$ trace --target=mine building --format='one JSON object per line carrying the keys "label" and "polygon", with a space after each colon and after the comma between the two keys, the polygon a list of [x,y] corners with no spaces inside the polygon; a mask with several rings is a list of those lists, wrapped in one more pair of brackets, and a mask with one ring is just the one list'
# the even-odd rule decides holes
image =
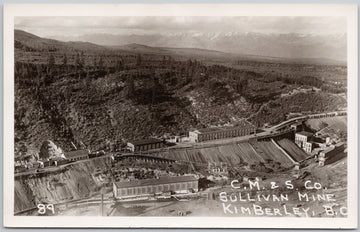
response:
{"label": "mine building", "polygon": [[311,142],[304,142],[302,148],[306,153],[311,153],[313,149],[313,143]]}
{"label": "mine building", "polygon": [[256,127],[252,124],[246,120],[242,120],[241,123],[236,126],[232,127],[226,126],[225,127],[207,128],[194,130],[189,132],[189,136],[190,142],[197,142],[210,141],[212,140],[228,138],[244,136],[249,135],[256,133]]}
{"label": "mine building", "polygon": [[306,152],[309,153],[311,153],[312,149],[312,145],[311,141],[310,141],[313,135],[313,133],[305,131],[303,131],[295,133],[295,143]]}
{"label": "mine building", "polygon": [[212,174],[218,174],[227,175],[228,173],[228,168],[226,163],[220,162],[221,163],[213,162],[208,162],[208,172]]}
{"label": "mine building", "polygon": [[130,181],[114,182],[113,185],[113,193],[115,198],[127,198],[143,196],[147,196],[155,194],[161,194],[169,192],[181,193],[198,192],[198,179],[193,176],[175,176],[173,177],[161,177],[157,179],[147,179]]}
{"label": "mine building", "polygon": [[344,143],[339,143],[335,145],[332,145],[324,150],[320,152],[318,156],[319,166],[324,166],[326,162],[326,160],[332,157],[333,156],[343,152],[345,148]]}
{"label": "mine building", "polygon": [[299,145],[302,145],[302,143],[310,141],[310,140],[313,135],[313,133],[305,131],[300,131],[302,132],[297,132],[295,135],[295,143]]}
{"label": "mine building", "polygon": [[319,148],[322,150],[326,149],[331,143],[331,139],[328,137],[325,139],[319,137],[309,132],[303,131],[295,134],[295,143],[306,152],[310,154],[310,152],[311,154],[315,148],[317,152],[320,149],[316,149]]}
{"label": "mine building", "polygon": [[127,149],[133,152],[144,151],[150,150],[152,149],[156,149],[164,147],[164,143],[163,140],[152,138],[151,139],[137,140],[133,141],[129,141],[127,144]]}
{"label": "mine building", "polygon": [[290,128],[296,132],[302,129],[303,127],[303,126],[302,122],[297,122],[292,124],[291,123]]}
{"label": "mine building", "polygon": [[89,150],[85,150],[86,149],[82,150],[76,150],[65,153],[65,156],[67,160],[71,161],[84,160],[89,158]]}

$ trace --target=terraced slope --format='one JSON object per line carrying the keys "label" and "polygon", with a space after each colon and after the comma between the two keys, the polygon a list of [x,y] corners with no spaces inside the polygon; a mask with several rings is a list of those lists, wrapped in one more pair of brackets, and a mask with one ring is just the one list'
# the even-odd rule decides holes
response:
{"label": "terraced slope", "polygon": [[270,159],[281,163],[285,167],[293,165],[292,161],[280,150],[277,148],[275,144],[274,144],[270,141],[263,141],[259,142],[256,142],[251,145],[258,151],[258,154],[262,156],[263,159]]}
{"label": "terraced slope", "polygon": [[300,161],[308,157],[308,155],[300,148],[294,143],[290,140],[285,138],[286,139],[281,139],[276,141],[293,159],[299,162]]}
{"label": "terraced slope", "polygon": [[209,162],[225,162],[231,165],[238,165],[241,163],[245,162],[248,164],[255,164],[260,162],[264,162],[269,159],[279,162],[285,167],[289,167],[293,164],[289,158],[284,154],[271,142],[259,142],[261,149],[261,154],[258,153],[253,149],[249,143],[230,144],[218,146],[195,148],[171,149],[167,151],[162,151],[155,153],[150,154],[155,156],[165,157],[181,161],[190,161],[190,162],[206,164]]}

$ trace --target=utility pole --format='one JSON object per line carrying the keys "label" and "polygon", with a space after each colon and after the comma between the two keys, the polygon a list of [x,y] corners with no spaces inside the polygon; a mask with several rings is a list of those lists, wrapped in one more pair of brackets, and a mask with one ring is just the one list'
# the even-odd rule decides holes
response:
{"label": "utility pole", "polygon": [[71,142],[72,146],[76,149],[74,150],[77,150],[77,148],[73,142]]}
{"label": "utility pole", "polygon": [[101,216],[104,216],[104,191],[105,193],[104,185],[102,185],[101,192]]}
{"label": "utility pole", "polygon": [[103,216],[103,192],[102,190],[101,197],[101,216]]}

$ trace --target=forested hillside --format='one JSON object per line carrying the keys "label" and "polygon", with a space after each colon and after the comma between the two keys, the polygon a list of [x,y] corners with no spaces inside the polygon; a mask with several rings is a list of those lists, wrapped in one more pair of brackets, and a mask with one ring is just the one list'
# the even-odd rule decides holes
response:
{"label": "forested hillside", "polygon": [[[15,144],[16,154],[37,153],[43,140],[52,140],[65,150],[69,149],[70,142],[77,144],[83,143],[92,149],[115,149],[130,139],[157,136],[187,134],[189,129],[236,123],[240,119],[246,118],[258,126],[268,123],[277,123],[284,119],[288,113],[301,112],[316,112],[331,111],[346,107],[346,99],[340,95],[346,91],[342,86],[323,87],[332,84],[323,79],[306,71],[304,75],[293,76],[247,70],[209,63],[205,58],[196,60],[189,57],[175,55],[147,48],[143,51],[141,47],[134,52],[108,48],[81,42],[63,42],[40,38],[21,31],[15,31]],[[302,93],[284,96],[293,89],[310,89],[309,93]]]}

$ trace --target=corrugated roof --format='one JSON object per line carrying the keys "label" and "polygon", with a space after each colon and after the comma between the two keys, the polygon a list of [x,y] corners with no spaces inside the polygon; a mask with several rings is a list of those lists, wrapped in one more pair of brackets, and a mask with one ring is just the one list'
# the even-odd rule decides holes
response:
{"label": "corrugated roof", "polygon": [[334,150],[334,148],[336,147],[333,146],[329,147],[323,150],[322,153],[326,153],[325,154],[333,150]]}
{"label": "corrugated roof", "polygon": [[72,158],[85,156],[89,154],[90,153],[86,150],[74,150],[76,151],[72,151],[65,153],[65,157],[68,158]]}
{"label": "corrugated roof", "polygon": [[161,177],[158,179],[147,179],[130,181],[122,182],[116,182],[115,184],[117,188],[140,187],[138,186],[149,186],[154,185],[165,184],[176,183],[193,181],[197,181],[197,179],[193,176],[176,176],[174,177]]}
{"label": "corrugated roof", "polygon": [[305,131],[303,131],[295,133],[298,134],[309,137],[313,135],[313,133]]}
{"label": "corrugated roof", "polygon": [[344,142],[340,142],[336,144],[335,143],[335,147],[345,146],[344,145],[346,144]]}
{"label": "corrugated roof", "polygon": [[128,142],[134,145],[142,145],[151,144],[164,142],[162,140],[153,138],[149,138],[151,139],[147,139],[139,140],[130,141]]}
{"label": "corrugated roof", "polygon": [[326,154],[326,153],[330,152],[336,148],[343,146],[344,146],[344,143],[342,142],[338,143],[336,145],[332,145],[329,147],[323,150],[322,153]]}

